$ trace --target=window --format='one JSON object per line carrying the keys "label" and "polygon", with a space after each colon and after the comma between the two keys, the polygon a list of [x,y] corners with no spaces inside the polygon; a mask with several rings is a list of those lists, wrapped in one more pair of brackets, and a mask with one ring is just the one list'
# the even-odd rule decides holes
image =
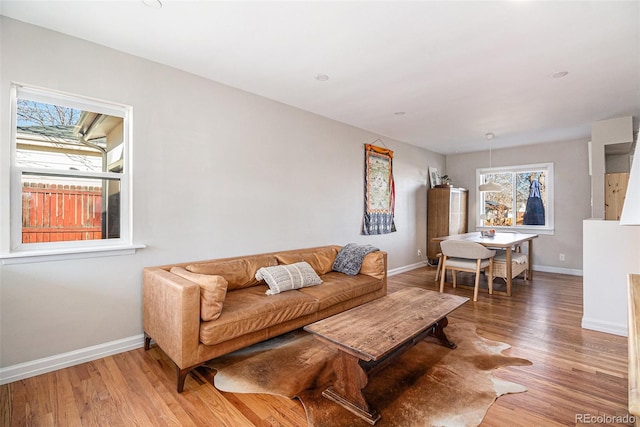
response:
{"label": "window", "polygon": [[[130,107],[14,84],[11,95],[12,107],[11,164],[9,212],[10,224],[9,241],[2,239],[2,262],[13,257],[120,250],[127,248],[132,249],[130,187]],[[3,215],[8,213],[3,205]]]}
{"label": "window", "polygon": [[490,180],[502,186],[502,191],[494,192],[481,192],[477,190],[478,209],[477,222],[477,227],[482,228],[509,229],[523,231],[527,230],[545,234],[552,234],[554,225],[553,220],[554,215],[553,204],[553,163],[524,165],[477,170],[477,186]]}

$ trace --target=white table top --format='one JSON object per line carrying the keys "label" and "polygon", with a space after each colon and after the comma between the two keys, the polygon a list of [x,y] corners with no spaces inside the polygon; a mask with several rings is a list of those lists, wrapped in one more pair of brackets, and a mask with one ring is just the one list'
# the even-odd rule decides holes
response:
{"label": "white table top", "polygon": [[514,233],[500,232],[496,232],[493,237],[483,237],[480,232],[473,232],[469,233],[433,238],[434,241],[440,241],[453,239],[460,240],[467,240],[482,244],[483,246],[507,248],[520,243],[531,240],[539,236],[536,234]]}

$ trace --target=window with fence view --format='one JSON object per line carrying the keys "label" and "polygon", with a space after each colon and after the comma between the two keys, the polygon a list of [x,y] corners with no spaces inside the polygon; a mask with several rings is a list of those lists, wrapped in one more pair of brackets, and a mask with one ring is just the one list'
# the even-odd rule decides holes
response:
{"label": "window with fence view", "polygon": [[102,223],[102,188],[84,185],[63,185],[33,182],[26,182],[22,189],[22,243],[29,243],[59,241],[102,239],[103,234]]}
{"label": "window with fence view", "polygon": [[98,103],[86,103],[70,97],[18,87],[15,102],[15,169],[20,182],[11,184],[13,189],[21,188],[21,222],[20,243],[26,244],[52,242],[69,242],[120,238],[122,220],[121,201],[125,151],[124,115],[116,110],[112,115],[108,106],[104,108]]}

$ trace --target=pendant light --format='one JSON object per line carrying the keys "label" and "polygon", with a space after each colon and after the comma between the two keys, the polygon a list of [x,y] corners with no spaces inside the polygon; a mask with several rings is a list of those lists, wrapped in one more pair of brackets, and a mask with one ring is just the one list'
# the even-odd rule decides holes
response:
{"label": "pendant light", "polygon": [[[481,192],[499,192],[503,190],[502,186],[500,184],[496,183],[489,179],[488,181],[483,184],[479,185],[478,190]],[[492,133],[486,133],[485,137],[489,143],[489,153],[490,159],[489,172],[492,168],[491,145],[491,140],[496,136]]]}

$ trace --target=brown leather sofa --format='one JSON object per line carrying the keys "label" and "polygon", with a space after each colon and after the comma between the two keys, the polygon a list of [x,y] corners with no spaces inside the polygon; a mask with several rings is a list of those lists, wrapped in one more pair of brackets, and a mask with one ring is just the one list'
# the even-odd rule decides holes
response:
{"label": "brown leather sofa", "polygon": [[[379,251],[366,254],[359,274],[352,276],[330,270],[341,246],[325,246],[305,249],[145,268],[143,276],[143,320],[146,351],[150,346],[151,339],[167,354],[177,367],[177,391],[182,392],[187,374],[194,368],[216,357],[284,333],[381,297],[387,294],[387,253]],[[287,291],[273,295],[264,294],[269,288],[264,281],[256,281],[255,274],[260,267],[294,263],[307,260],[323,281],[320,285]],[[227,282],[226,292],[201,286],[221,278]],[[217,295],[219,305],[205,305],[204,297]],[[214,312],[220,305],[222,310],[212,317],[208,311],[213,307]]]}

